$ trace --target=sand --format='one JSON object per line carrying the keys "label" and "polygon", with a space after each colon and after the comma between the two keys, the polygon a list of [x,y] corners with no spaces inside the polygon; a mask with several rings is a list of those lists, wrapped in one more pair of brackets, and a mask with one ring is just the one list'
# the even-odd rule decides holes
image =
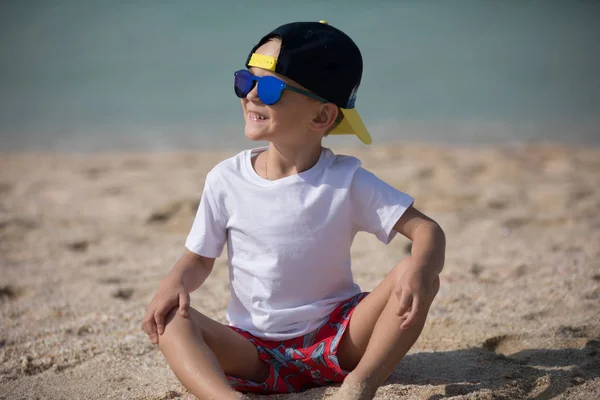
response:
{"label": "sand", "polygon": [[[600,150],[543,144],[496,147],[456,147],[413,144],[396,144],[358,149],[334,149],[359,156],[369,170],[416,198],[416,206],[439,221],[448,237],[447,262],[441,277],[441,288],[420,339],[378,393],[376,399],[600,399]],[[205,175],[214,164],[235,152],[190,152],[182,153],[66,155],[30,154],[0,154],[0,399],[191,399],[191,395],[179,384],[158,349],[152,346],[140,327],[143,314],[160,281],[183,251],[183,244],[199,200]],[[409,242],[401,237],[386,246],[366,234],[359,234],[353,248],[354,277],[364,290],[372,290],[396,261],[409,252]],[[227,262],[221,257],[207,283],[192,295],[192,306],[224,323],[224,309],[229,298]],[[329,398],[338,388],[329,386],[294,395],[271,396],[283,400]]]}

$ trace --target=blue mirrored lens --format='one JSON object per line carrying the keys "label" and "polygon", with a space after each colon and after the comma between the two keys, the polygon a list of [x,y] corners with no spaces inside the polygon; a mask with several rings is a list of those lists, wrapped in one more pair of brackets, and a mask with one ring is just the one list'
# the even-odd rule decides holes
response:
{"label": "blue mirrored lens", "polygon": [[245,70],[240,70],[235,72],[234,79],[234,91],[237,97],[241,98],[245,98],[250,91],[252,90],[254,82],[254,77],[249,71]]}
{"label": "blue mirrored lens", "polygon": [[276,103],[280,98],[283,91],[285,87],[285,83],[278,79],[274,77],[270,76],[261,77],[258,86],[258,95],[261,101],[266,105],[272,105]]}

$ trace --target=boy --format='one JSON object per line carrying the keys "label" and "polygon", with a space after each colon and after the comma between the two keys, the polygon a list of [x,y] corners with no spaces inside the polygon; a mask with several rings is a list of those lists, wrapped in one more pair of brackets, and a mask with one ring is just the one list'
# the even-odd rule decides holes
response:
{"label": "boy", "polygon": [[[269,146],[243,152],[217,165],[207,176],[198,212],[186,242],[187,250],[162,282],[144,317],[143,328],[153,343],[157,343],[177,377],[193,394],[202,399],[239,399],[245,392],[268,393],[298,392],[319,385],[343,381],[337,398],[370,399],[420,335],[431,303],[439,288],[439,276],[444,263],[445,237],[439,225],[412,207],[413,199],[365,171],[356,157],[338,156],[322,146],[322,138],[329,133],[356,134],[365,144],[372,140],[353,106],[362,73],[362,57],[355,43],[345,34],[323,21],[285,24],[267,35],[251,50],[245,69],[235,72],[234,90],[241,101],[246,123],[245,134],[249,139],[269,141]],[[399,232],[413,241],[412,255],[400,261],[371,293],[363,293],[353,281],[350,266],[350,247],[357,231],[369,231],[386,244]],[[189,306],[189,294],[204,282],[226,242],[230,266],[231,298],[227,311],[230,327],[214,321]]]}

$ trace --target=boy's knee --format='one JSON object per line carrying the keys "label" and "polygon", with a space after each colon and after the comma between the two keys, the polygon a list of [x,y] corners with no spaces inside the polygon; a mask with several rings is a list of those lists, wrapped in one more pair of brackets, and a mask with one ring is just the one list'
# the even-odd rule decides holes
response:
{"label": "boy's knee", "polygon": [[395,276],[397,277],[412,264],[412,256],[409,255],[399,260],[395,265],[392,270]]}
{"label": "boy's knee", "polygon": [[191,307],[187,317],[182,317],[177,306],[169,311],[165,317],[165,326],[163,334],[159,336],[159,340],[158,343],[159,347],[163,352],[169,348],[171,343],[179,341],[182,334],[185,335],[190,331],[194,332],[194,336],[203,335],[197,323],[192,317]]}
{"label": "boy's knee", "polygon": [[190,309],[187,317],[183,317],[179,312],[178,307],[175,307],[166,314],[165,319],[165,326],[163,335],[161,335],[161,340],[164,336],[168,337],[179,332],[183,330],[190,329],[194,329],[195,331],[198,329],[195,329],[198,324],[193,321],[193,317]]}
{"label": "boy's knee", "polygon": [[207,317],[191,307],[189,308],[187,317],[182,317],[177,306],[169,311],[165,317],[165,330],[163,335],[169,335],[169,336],[182,330],[193,330],[196,335],[200,334],[200,335],[204,336],[206,328],[204,322]]}
{"label": "boy's knee", "polygon": [[166,325],[170,324],[173,319],[175,319],[175,317],[179,316],[178,309],[177,307],[173,307],[166,315],[165,318],[165,325]]}
{"label": "boy's knee", "polygon": [[170,337],[177,333],[180,330],[182,321],[179,321],[184,318],[180,316],[178,312],[178,308],[173,308],[166,314],[164,322],[165,323],[164,330],[163,334],[159,336],[159,345],[170,339]]}
{"label": "boy's knee", "polygon": [[392,269],[389,274],[390,282],[393,290],[395,289],[401,277],[403,272],[410,266],[410,256],[400,259]]}

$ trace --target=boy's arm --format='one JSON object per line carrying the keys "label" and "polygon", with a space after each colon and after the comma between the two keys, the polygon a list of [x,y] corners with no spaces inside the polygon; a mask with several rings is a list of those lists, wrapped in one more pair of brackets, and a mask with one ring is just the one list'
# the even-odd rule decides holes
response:
{"label": "boy's arm", "polygon": [[411,206],[405,212],[395,225],[394,230],[412,240],[411,256],[406,267],[402,272],[395,288],[396,294],[399,300],[399,308],[396,313],[405,319],[401,328],[406,328],[412,324],[422,309],[427,310],[436,294],[439,287],[439,274],[442,270],[444,265],[446,240],[444,232],[436,222]]}
{"label": "boy's arm", "polygon": [[405,212],[395,225],[394,230],[411,240],[413,242],[411,252],[413,263],[422,267],[432,274],[438,275],[442,271],[445,259],[445,249],[446,241],[444,232],[436,222],[411,206]]}
{"label": "boy's arm", "polygon": [[198,255],[189,250],[186,249],[186,251],[173,267],[167,276],[180,281],[184,286],[187,292],[190,293],[199,288],[204,282],[210,274],[214,265],[215,259]]}

